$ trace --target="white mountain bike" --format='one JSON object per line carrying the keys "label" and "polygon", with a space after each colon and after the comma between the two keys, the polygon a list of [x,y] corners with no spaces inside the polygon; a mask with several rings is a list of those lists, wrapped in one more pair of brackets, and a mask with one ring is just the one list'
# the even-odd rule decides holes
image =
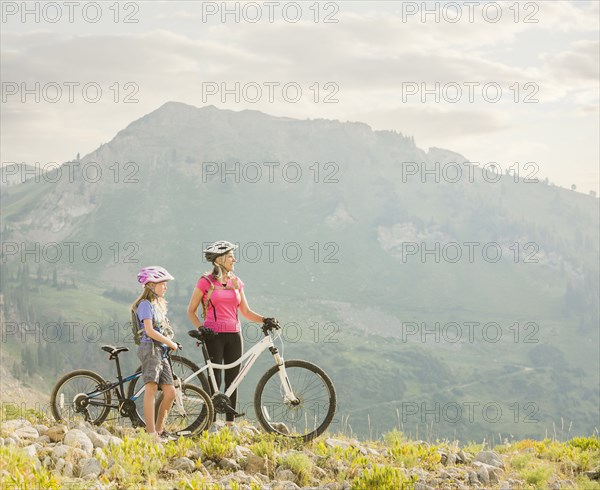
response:
{"label": "white mountain bike", "polygon": [[[188,359],[175,355],[171,357],[174,372],[184,385],[198,384],[210,394],[216,413],[227,413],[240,416],[231,405],[230,397],[240,385],[251,368],[261,354],[268,350],[273,356],[276,365],[266,371],[259,381],[254,394],[254,408],[259,423],[267,431],[308,441],[322,434],[330,424],[334,416],[336,408],[336,394],[333,384],[328,376],[320,367],[303,360],[292,360],[284,361],[273,342],[281,337],[281,330],[277,321],[267,321],[261,326],[265,337],[234,362],[229,364],[216,364],[211,361],[204,342],[212,336],[217,335],[212,330],[205,328],[188,332],[201,346],[206,365],[201,368]],[[240,372],[225,392],[220,391],[215,378],[215,369],[225,370],[241,365]],[[136,379],[129,386],[130,397],[136,393]]]}

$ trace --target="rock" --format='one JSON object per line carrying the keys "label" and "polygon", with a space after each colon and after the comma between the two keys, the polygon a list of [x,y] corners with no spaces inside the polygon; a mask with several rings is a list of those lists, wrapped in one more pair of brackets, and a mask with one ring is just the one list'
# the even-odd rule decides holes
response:
{"label": "rock", "polygon": [[288,435],[290,433],[289,430],[285,424],[281,423],[274,423],[272,424],[271,424],[274,429],[284,435]]}
{"label": "rock", "polygon": [[101,474],[103,470],[101,465],[99,461],[95,458],[85,458],[80,461],[79,466],[80,466],[79,475],[82,478],[90,478],[88,477],[96,478]]}
{"label": "rock", "polygon": [[600,470],[598,469],[596,469],[596,470],[584,472],[584,475],[591,480],[600,480]]}
{"label": "rock", "polygon": [[66,458],[70,451],[70,447],[69,446],[61,445],[57,445],[52,449],[51,453],[51,457],[56,461]]}
{"label": "rock", "polygon": [[417,482],[416,481],[414,488],[414,490],[435,490],[434,488],[423,483]]}
{"label": "rock", "polygon": [[99,427],[96,431],[98,434],[109,437],[113,435],[107,429],[103,427]]}
{"label": "rock", "polygon": [[331,447],[340,447],[344,449],[351,447],[351,445],[349,442],[335,439],[331,438],[327,438],[325,441],[326,446]]}
{"label": "rock", "polygon": [[474,485],[479,483],[479,481],[477,473],[475,471],[469,470],[468,473],[468,481],[470,485]]}
{"label": "rock", "polygon": [[6,446],[5,445],[4,438],[0,437],[0,447]]}
{"label": "rock", "polygon": [[500,468],[504,470],[505,468],[503,463],[499,454],[493,451],[481,451],[476,455],[475,460],[486,464]]}
{"label": "rock", "polygon": [[261,483],[266,484],[270,482],[270,481],[269,477],[263,474],[257,473],[257,474],[253,476],[258,479]]}
{"label": "rock", "polygon": [[481,464],[477,466],[477,477],[480,483],[486,485],[490,483],[490,477],[487,469],[488,465]]}
{"label": "rock", "polygon": [[23,419],[14,419],[8,420],[3,422],[0,426],[0,432],[4,437],[10,436],[18,429],[31,426],[31,425],[27,420]]}
{"label": "rock", "polygon": [[248,456],[248,454],[252,454],[252,451],[248,448],[244,446],[237,445],[235,448],[235,456],[236,460],[242,459]]}
{"label": "rock", "polygon": [[241,470],[241,466],[233,459],[229,458],[220,458],[217,464],[220,468],[226,470],[232,471],[236,471]]}
{"label": "rock", "polygon": [[455,465],[457,460],[457,455],[452,453],[447,453],[443,451],[439,451],[441,459],[441,462],[444,466]]}
{"label": "rock", "polygon": [[74,473],[74,471],[73,464],[70,462],[66,462],[62,470],[62,472],[63,476],[68,477],[73,477]]}
{"label": "rock", "polygon": [[108,459],[107,458],[104,452],[101,448],[95,448],[93,452],[93,456],[100,461],[105,461]]}
{"label": "rock", "polygon": [[170,464],[171,468],[178,471],[182,471],[191,473],[196,469],[195,464],[192,460],[186,457],[180,457]]}
{"label": "rock", "polygon": [[284,481],[295,481],[296,477],[295,475],[291,470],[283,468],[284,467],[278,467],[275,473],[275,477],[277,480]]}
{"label": "rock", "polygon": [[[503,470],[498,467],[490,465],[477,461],[476,460],[473,464],[477,469],[479,475],[479,469],[483,469],[484,469],[488,476],[489,483],[498,483],[502,474]],[[481,482],[484,483],[484,481],[480,479]]]}
{"label": "rock", "polygon": [[91,456],[85,450],[78,448],[70,448],[70,459],[74,461],[74,462],[78,462],[83,459],[89,458]]}
{"label": "rock", "polygon": [[50,468],[50,467],[52,464],[52,459],[49,457],[51,456],[47,456],[43,459],[42,464],[45,468]]}
{"label": "rock", "polygon": [[300,487],[292,481],[276,481],[271,483],[271,490],[300,490]]}
{"label": "rock", "polygon": [[86,434],[92,442],[94,448],[103,448],[107,446],[109,442],[109,438],[114,436],[109,436],[110,437],[104,436],[100,435],[91,430],[86,432]]}
{"label": "rock", "polygon": [[236,472],[228,475],[219,481],[220,485],[226,486],[233,481],[243,484],[248,485],[260,485],[260,481],[252,476],[248,475],[242,471],[236,471]]}
{"label": "rock", "polygon": [[243,428],[243,431],[251,435],[259,435],[260,433],[260,432],[256,427],[252,426],[247,426]]}
{"label": "rock", "polygon": [[108,444],[113,445],[119,445],[123,444],[123,440],[121,438],[114,436],[110,436],[109,435]]}
{"label": "rock", "polygon": [[33,427],[29,426],[26,426],[19,428],[14,431],[14,435],[18,436],[21,439],[29,441],[39,439],[40,435],[37,430]]}
{"label": "rock", "polygon": [[49,427],[42,424],[36,424],[32,426],[37,430],[40,435],[45,435]]}
{"label": "rock", "polygon": [[469,453],[464,452],[462,449],[458,451],[456,463],[459,464],[465,464],[469,463],[473,460],[473,456]]}
{"label": "rock", "polygon": [[268,462],[266,458],[260,457],[250,452],[246,457],[242,464],[243,469],[248,473],[252,474],[257,473],[261,473],[265,474],[268,473]]}
{"label": "rock", "polygon": [[70,446],[76,448],[82,449],[91,456],[92,452],[94,448],[93,444],[89,437],[81,430],[77,429],[72,429],[66,433],[63,442],[65,445]]}
{"label": "rock", "polygon": [[37,450],[36,446],[32,445],[29,445],[23,448],[23,450],[28,456],[32,457],[36,457],[38,451]]}
{"label": "rock", "polygon": [[507,481],[505,481],[500,483],[499,490],[511,490],[511,486],[509,482]]}
{"label": "rock", "polygon": [[38,443],[44,445],[51,443],[51,442],[50,438],[46,435],[42,435],[35,441]]}
{"label": "rock", "polygon": [[52,442],[59,442],[63,440],[66,434],[68,429],[65,425],[59,425],[51,427],[47,430],[45,435],[49,437]]}

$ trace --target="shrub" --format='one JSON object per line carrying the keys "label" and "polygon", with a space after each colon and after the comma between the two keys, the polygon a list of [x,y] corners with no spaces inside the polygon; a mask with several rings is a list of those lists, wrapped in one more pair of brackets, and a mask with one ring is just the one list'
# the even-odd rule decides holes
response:
{"label": "shrub", "polygon": [[377,466],[369,470],[364,471],[359,477],[355,479],[352,485],[352,490],[370,490],[374,489],[383,490],[407,490],[414,489],[415,478],[407,479],[401,469],[388,466]]}

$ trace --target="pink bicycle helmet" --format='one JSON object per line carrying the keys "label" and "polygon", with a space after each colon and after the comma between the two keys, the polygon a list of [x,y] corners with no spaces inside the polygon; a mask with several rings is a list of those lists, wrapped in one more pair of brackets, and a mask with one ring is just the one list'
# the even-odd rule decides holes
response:
{"label": "pink bicycle helmet", "polygon": [[137,276],[138,282],[144,285],[149,282],[154,282],[156,283],[173,280],[174,278],[165,268],[158,266],[149,266],[141,269]]}

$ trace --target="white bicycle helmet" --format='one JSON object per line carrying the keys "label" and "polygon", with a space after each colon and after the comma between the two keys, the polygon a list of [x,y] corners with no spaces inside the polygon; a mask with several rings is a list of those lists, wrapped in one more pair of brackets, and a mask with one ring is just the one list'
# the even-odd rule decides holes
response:
{"label": "white bicycle helmet", "polygon": [[231,243],[227,241],[217,241],[212,244],[202,252],[208,254],[221,255],[226,253],[237,248],[237,245]]}
{"label": "white bicycle helmet", "polygon": [[141,269],[137,276],[138,282],[144,285],[150,282],[158,283],[161,282],[173,280],[174,278],[165,268],[158,266],[149,266]]}

